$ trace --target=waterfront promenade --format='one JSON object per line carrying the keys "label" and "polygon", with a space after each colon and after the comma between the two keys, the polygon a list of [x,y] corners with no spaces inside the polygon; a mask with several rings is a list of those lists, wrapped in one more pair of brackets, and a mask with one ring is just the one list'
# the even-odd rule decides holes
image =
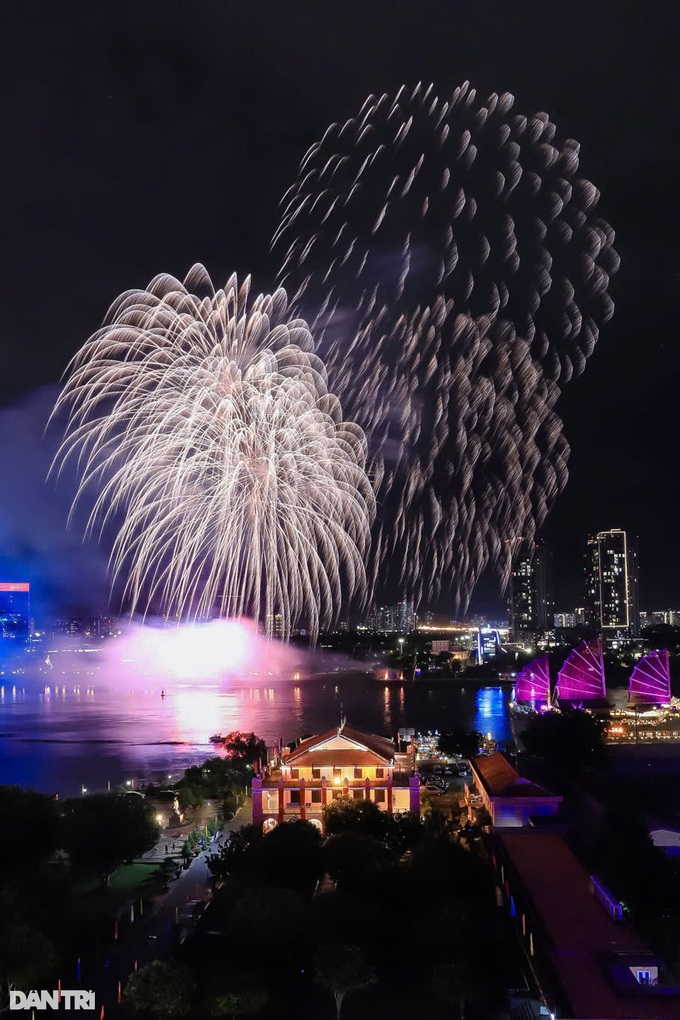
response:
{"label": "waterfront promenade", "polygon": [[[134,970],[166,954],[175,939],[179,938],[183,927],[182,917],[191,901],[207,901],[210,895],[210,873],[207,862],[208,856],[216,850],[227,834],[252,821],[252,803],[250,797],[232,819],[226,822],[215,840],[208,843],[176,880],[170,883],[167,891],[155,897],[152,904],[141,914],[138,900],[131,900],[125,909],[126,923],[112,927],[112,936],[109,944],[99,946],[96,958],[81,974],[81,987],[96,991],[96,1016],[108,1018],[123,1015],[124,1011],[118,1004],[119,989],[123,991],[128,978]],[[162,838],[155,847],[140,859],[152,864],[163,860],[173,854],[165,854],[166,839]],[[179,852],[174,855],[181,860]],[[129,922],[132,915],[135,921]]]}

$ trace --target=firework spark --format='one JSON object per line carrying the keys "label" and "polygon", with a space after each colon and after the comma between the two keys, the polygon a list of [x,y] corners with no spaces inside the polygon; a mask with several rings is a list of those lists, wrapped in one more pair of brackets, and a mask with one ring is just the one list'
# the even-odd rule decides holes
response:
{"label": "firework spark", "polygon": [[283,198],[281,222],[272,242],[283,258],[278,279],[293,293],[293,305],[313,313],[312,328],[333,387],[348,414],[366,430],[382,508],[374,548],[374,575],[385,578],[398,561],[401,589],[417,599],[442,581],[464,607],[481,572],[491,564],[506,583],[518,538],[532,539],[567,480],[568,448],[555,407],[562,385],[581,372],[613,307],[607,286],[618,265],[612,228],[597,216],[598,189],[578,175],[579,147],[575,140],[560,140],[546,113],[525,117],[514,113],[512,95],[493,95],[483,104],[466,83],[445,100],[430,86],[367,99],[356,118],[331,126],[303,159],[298,180]]}
{"label": "firework spark", "polygon": [[375,506],[373,491],[365,470],[366,439],[358,426],[343,420],[339,400],[328,391],[325,370],[304,320],[288,317],[285,291],[250,300],[248,279],[239,287],[235,277],[217,291],[203,266],[194,266],[183,284],[169,275],[156,276],[147,289],[126,292],[112,306],[102,328],[87,341],[72,362],[55,413],[68,412],[66,434],[54,464],[58,467],[73,457],[80,472],[74,505],[92,489],[97,493],[87,531],[115,530],[110,562],[113,583],[120,581],[128,611],[146,613],[152,608],[183,619],[250,615],[272,628],[276,613],[283,633],[303,620],[313,635],[335,618],[344,598],[366,594],[365,564]]}

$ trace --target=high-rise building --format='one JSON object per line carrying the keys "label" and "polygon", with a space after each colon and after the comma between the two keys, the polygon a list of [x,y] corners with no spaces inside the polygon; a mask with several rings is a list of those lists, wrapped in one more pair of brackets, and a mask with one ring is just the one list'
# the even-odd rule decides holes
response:
{"label": "high-rise building", "polygon": [[30,584],[26,582],[0,582],[0,637],[27,642],[31,635],[30,594]]}
{"label": "high-rise building", "polygon": [[639,615],[640,625],[641,628],[665,625],[676,627],[680,627],[680,610],[666,609],[668,610],[648,611],[640,611]]}
{"label": "high-rise building", "polygon": [[588,623],[605,636],[623,633],[633,636],[639,636],[638,564],[636,543],[622,529],[613,529],[608,531],[603,531],[589,537],[587,548],[586,581],[586,596]]}
{"label": "high-rise building", "polygon": [[530,640],[538,633],[554,627],[554,605],[552,596],[551,573],[551,551],[545,543],[522,542],[516,555],[511,576],[509,603],[509,622],[513,641]]}
{"label": "high-rise building", "polygon": [[391,633],[410,633],[416,629],[417,619],[413,602],[404,600],[395,605],[375,607],[367,622],[369,629],[376,632]]}

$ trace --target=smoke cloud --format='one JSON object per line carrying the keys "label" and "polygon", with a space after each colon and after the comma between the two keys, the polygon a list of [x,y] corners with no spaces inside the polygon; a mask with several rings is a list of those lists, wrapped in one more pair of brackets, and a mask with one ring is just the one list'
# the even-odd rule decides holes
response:
{"label": "smoke cloud", "polygon": [[107,553],[94,542],[83,542],[81,521],[77,521],[70,530],[66,527],[73,486],[72,480],[66,473],[56,486],[56,481],[46,479],[60,437],[58,428],[45,429],[60,388],[51,385],[34,391],[16,405],[0,410],[0,580],[31,582],[32,610],[38,624],[42,625],[69,612],[99,613],[106,610],[108,603],[108,587],[106,577]]}

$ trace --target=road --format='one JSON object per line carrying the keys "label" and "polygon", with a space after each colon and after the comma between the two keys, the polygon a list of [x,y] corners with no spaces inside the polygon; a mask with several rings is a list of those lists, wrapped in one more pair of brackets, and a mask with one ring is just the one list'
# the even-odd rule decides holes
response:
{"label": "road", "polygon": [[123,1011],[117,1004],[119,982],[122,989],[136,965],[140,967],[163,954],[169,949],[173,935],[173,926],[190,900],[205,899],[209,889],[210,873],[206,859],[224,840],[225,834],[252,822],[252,801],[248,801],[225,826],[216,840],[208,845],[169,887],[168,892],[156,898],[150,912],[142,916],[136,908],[134,925],[121,926],[121,939],[102,951],[110,954],[102,959],[96,971],[90,976],[83,974],[82,986],[96,991],[96,1016],[101,1018],[102,1005],[105,1018],[120,1016]]}

